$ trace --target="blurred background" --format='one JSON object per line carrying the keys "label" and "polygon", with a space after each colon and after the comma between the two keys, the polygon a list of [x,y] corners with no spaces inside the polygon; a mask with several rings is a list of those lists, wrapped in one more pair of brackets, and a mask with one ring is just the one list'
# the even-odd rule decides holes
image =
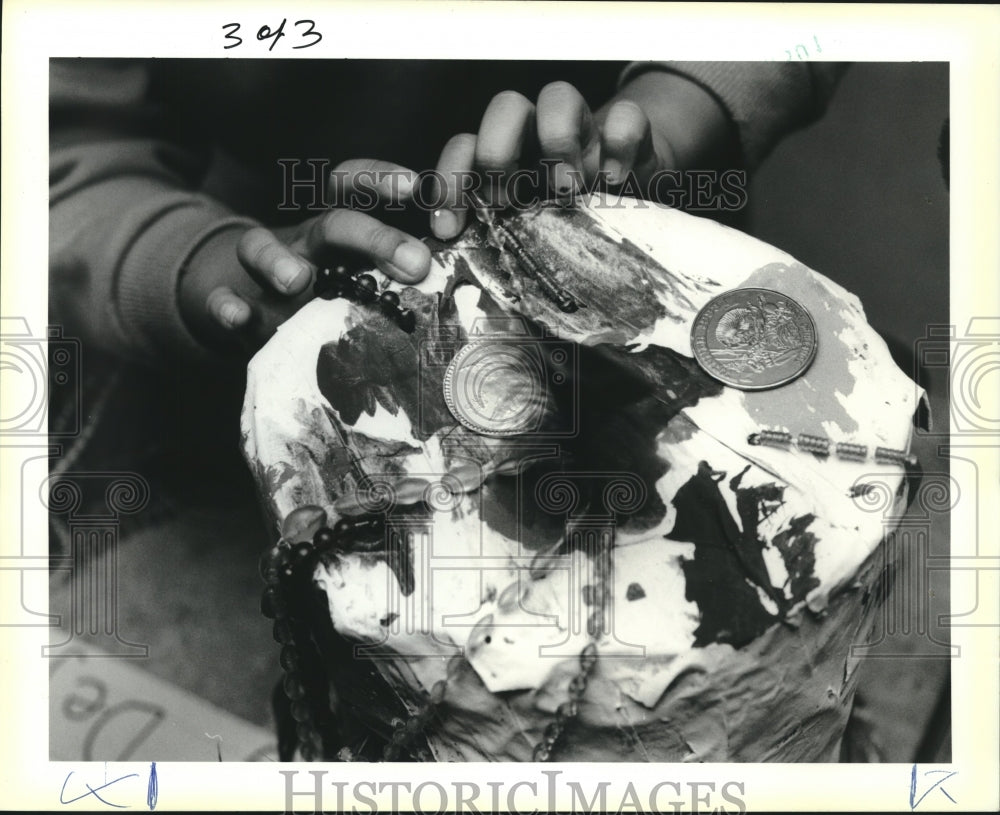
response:
{"label": "blurred background", "polygon": [[[949,71],[945,63],[854,63],[845,74],[823,119],[785,139],[753,178],[748,203],[748,232],[784,250],[859,296],[871,325],[883,335],[901,368],[928,390],[934,434],[948,434],[948,383],[945,369],[917,369],[914,345],[931,326],[949,323],[949,198],[938,152],[943,126],[949,115]],[[852,760],[950,760],[949,631],[938,623],[938,616],[949,612],[948,572],[927,573],[923,556],[942,557],[949,553],[949,522],[947,512],[931,512],[919,520],[928,526],[927,540],[905,552],[897,572],[896,601],[912,591],[909,607],[895,606],[877,626],[874,641],[881,641],[860,664],[859,707],[846,747]],[[937,453],[938,437],[916,432],[913,445],[925,471],[923,490],[947,483],[949,459]]]}

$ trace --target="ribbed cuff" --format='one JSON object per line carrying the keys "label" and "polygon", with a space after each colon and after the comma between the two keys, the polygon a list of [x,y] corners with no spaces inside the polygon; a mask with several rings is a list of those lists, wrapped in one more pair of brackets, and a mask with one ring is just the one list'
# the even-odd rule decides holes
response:
{"label": "ribbed cuff", "polygon": [[209,199],[188,194],[169,202],[160,198],[155,212],[150,212],[148,220],[134,226],[137,237],[125,254],[116,281],[119,320],[124,333],[142,356],[149,358],[168,356],[210,362],[213,354],[193,336],[181,317],[178,304],[178,290],[182,273],[192,255],[211,237],[228,229],[246,229],[258,225],[254,220],[234,215]]}
{"label": "ribbed cuff", "polygon": [[[783,136],[817,118],[823,110],[844,66],[836,63],[817,64],[821,67],[792,62],[633,62],[625,68],[620,78],[620,85],[648,70],[666,70],[689,78],[715,97],[728,113],[739,133],[745,168],[754,170]],[[819,81],[813,78],[813,69],[822,75]]]}

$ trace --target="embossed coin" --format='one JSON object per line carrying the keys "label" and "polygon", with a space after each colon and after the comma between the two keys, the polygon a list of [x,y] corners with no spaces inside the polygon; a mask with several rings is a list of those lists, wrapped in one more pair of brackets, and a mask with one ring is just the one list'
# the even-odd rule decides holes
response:
{"label": "embossed coin", "polygon": [[537,428],[544,412],[543,375],[539,361],[528,346],[515,343],[491,342],[474,342],[463,347],[453,358],[446,371],[443,383],[444,400],[454,417],[465,426],[480,434],[490,436],[507,436],[529,432]]}
{"label": "embossed coin", "polygon": [[699,311],[692,325],[691,344],[695,359],[708,374],[726,384],[744,390],[761,390],[785,384],[803,374],[814,360],[817,348],[816,328],[811,315],[796,301],[780,292],[761,288],[742,288],[726,292],[712,299]]}

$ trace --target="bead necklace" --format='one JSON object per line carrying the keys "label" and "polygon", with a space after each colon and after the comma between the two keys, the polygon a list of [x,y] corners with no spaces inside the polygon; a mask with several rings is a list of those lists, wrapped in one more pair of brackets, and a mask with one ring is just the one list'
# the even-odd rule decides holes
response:
{"label": "bead necklace", "polygon": [[[827,459],[834,453],[838,459],[859,462],[869,461],[869,448],[864,445],[845,442],[835,443],[826,437],[813,434],[801,433],[796,436],[786,431],[763,429],[750,435],[747,440],[750,445],[759,446],[770,446],[788,450],[794,447],[802,451],[811,453]],[[917,466],[917,458],[903,450],[876,446],[871,456],[871,460],[879,464],[895,464],[912,468]]]}
{"label": "bead necklace", "polygon": [[412,333],[416,328],[416,314],[410,309],[401,307],[399,293],[386,289],[379,293],[377,281],[372,275],[365,273],[358,275],[350,273],[343,265],[332,268],[323,268],[318,271],[314,285],[314,294],[323,299],[330,300],[340,297],[350,297],[363,304],[378,303],[384,314],[391,319],[406,333]]}
{"label": "bead necklace", "polygon": [[[306,617],[290,601],[286,588],[291,581],[311,575],[319,561],[327,559],[333,552],[346,549],[351,537],[361,531],[369,531],[385,522],[376,516],[342,517],[330,529],[325,511],[316,506],[303,506],[289,514],[282,525],[282,537],[260,556],[259,569],[264,585],[261,600],[261,613],[273,621],[273,638],[282,646],[279,661],[284,672],[281,687],[291,706],[300,753],[305,761],[322,760],[324,748],[321,728],[329,713],[322,699],[309,700],[302,668],[305,657],[317,662],[320,657],[310,635]],[[576,718],[598,655],[597,642],[605,623],[603,604],[607,598],[606,585],[609,576],[601,569],[600,584],[592,591],[599,605],[588,618],[589,641],[579,656],[579,668],[568,684],[568,699],[557,707],[554,720],[547,725],[532,752],[532,761],[547,762],[564,737],[569,726]],[[381,752],[384,761],[397,761],[405,749],[420,762],[434,760],[418,738],[432,725],[445,698],[448,687],[467,663],[463,655],[457,653],[448,661],[445,678],[434,683],[425,701],[414,714],[405,719],[394,718],[392,736]],[[337,760],[352,761],[356,758],[347,746],[337,752]]]}

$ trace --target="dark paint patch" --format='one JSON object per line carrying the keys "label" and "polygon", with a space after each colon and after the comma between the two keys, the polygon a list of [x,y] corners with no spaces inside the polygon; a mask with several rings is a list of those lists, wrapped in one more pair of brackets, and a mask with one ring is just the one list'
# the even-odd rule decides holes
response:
{"label": "dark paint patch", "polygon": [[774,512],[783,502],[784,487],[771,483],[740,489],[743,476],[749,471],[751,465],[747,465],[742,471],[730,480],[729,486],[736,496],[737,511],[742,525],[742,531],[734,541],[735,551],[747,574],[754,583],[762,588],[776,604],[781,612],[787,610],[788,602],[782,591],[773,586],[763,558],[764,543],[758,533],[759,522]]}
{"label": "dark paint patch", "polygon": [[638,582],[633,582],[627,587],[626,598],[629,602],[644,598],[646,594],[642,586]]}
{"label": "dark paint patch", "polygon": [[[601,479],[581,479],[581,501],[568,513],[557,516],[538,507],[533,491],[540,478],[557,471],[572,480],[574,473],[628,472],[641,478],[646,490],[642,506],[616,519],[619,528],[632,532],[652,528],[662,520],[667,510],[655,487],[670,465],[657,454],[657,438],[681,409],[722,392],[722,385],[705,374],[693,360],[655,345],[636,352],[622,344],[668,314],[654,292],[667,290],[676,302],[686,302],[679,280],[632,243],[615,241],[596,228],[593,219],[578,210],[544,210],[515,219],[526,248],[549,266],[549,271],[586,307],[572,317],[572,325],[587,336],[587,346],[575,346],[578,368],[568,387],[546,388],[549,405],[541,429],[511,440],[487,439],[455,423],[442,396],[443,375],[451,358],[467,338],[461,325],[439,324],[454,313],[453,297],[437,299],[406,288],[403,303],[418,313],[418,328],[411,336],[399,331],[373,307],[357,307],[359,321],[342,339],[321,348],[317,366],[319,388],[348,427],[380,405],[393,414],[402,409],[413,420],[415,436],[423,441],[440,432],[447,457],[489,463],[528,455],[517,447],[558,445],[559,456],[534,463],[517,477],[493,476],[480,491],[484,524],[534,550],[551,544],[560,538],[570,517],[588,514],[607,515]],[[474,226],[462,239],[461,251],[470,259],[454,256],[456,281],[490,278],[526,300],[518,307],[558,324],[563,317],[505,252],[482,246],[484,229]],[[377,448],[377,442],[355,433],[345,440],[355,462],[368,471],[368,460],[391,460],[392,452]],[[489,316],[506,313],[487,291],[479,296],[479,308]],[[532,336],[540,338],[544,329],[539,321],[523,320]]]}
{"label": "dark paint patch", "polygon": [[[574,326],[595,338],[610,342],[623,342],[649,328],[661,317],[673,316],[656,295],[665,293],[668,301],[690,305],[677,277],[660,265],[638,246],[626,239],[616,240],[605,234],[588,213],[582,210],[547,207],[519,219],[511,226],[528,251],[546,266],[555,279],[583,308],[573,319]],[[517,279],[521,295],[528,300],[544,304],[543,312],[549,319],[558,320],[558,309],[543,296],[535,284],[524,281],[524,275]]]}
{"label": "dark paint patch", "polygon": [[[418,325],[412,334],[405,333],[374,307],[355,306],[362,314],[360,320],[337,341],[324,344],[320,350],[317,362],[317,381],[319,389],[347,426],[354,426],[363,412],[373,416],[379,404],[392,415],[397,415],[401,408],[414,420],[414,436],[424,442],[438,429],[453,423],[440,390],[445,368],[435,365],[434,351],[437,346],[431,342],[430,328],[437,325],[437,297],[425,296],[411,288],[403,290],[401,297],[402,304],[416,313]],[[422,344],[431,357],[421,365],[420,353]]]}
{"label": "dark paint patch", "polygon": [[[604,490],[610,479],[600,477],[600,473],[628,473],[638,477],[645,487],[645,498],[635,510],[616,518],[616,528],[633,533],[653,528],[665,517],[666,507],[655,486],[670,464],[657,453],[657,437],[683,408],[696,404],[700,398],[719,394],[723,386],[703,373],[693,362],[669,349],[651,346],[636,354],[620,346],[603,345],[594,347],[577,346],[578,366],[572,386],[558,390],[557,415],[565,421],[574,416],[579,417],[575,433],[568,437],[542,433],[519,439],[530,447],[519,454],[526,465],[519,476],[493,476],[483,487],[483,519],[488,527],[534,551],[559,541],[571,517],[612,515],[612,510],[604,505]],[[581,498],[572,508],[555,513],[540,506],[535,496],[540,481],[556,473],[574,485]],[[558,456],[532,460],[534,446],[558,445]]]}
{"label": "dark paint patch", "polygon": [[695,543],[694,559],[682,561],[686,582],[685,598],[698,604],[700,621],[695,633],[695,647],[702,647],[714,642],[730,644],[737,648],[748,644],[779,619],[764,608],[741,556],[741,533],[727,506],[718,486],[725,474],[713,471],[707,462],[702,461],[697,472],[677,492],[672,502],[678,511],[674,527],[666,537],[673,540]]}
{"label": "dark paint patch", "polygon": [[[695,405],[699,399],[721,393],[722,386],[702,372],[693,361],[669,349],[651,345],[639,353],[630,353],[621,346],[602,345],[593,348],[579,347],[579,381],[574,395],[578,400],[580,419],[579,434],[568,444],[567,469],[592,472],[628,472],[640,477],[645,487],[646,499],[635,511],[619,520],[620,528],[627,531],[642,531],[656,526],[666,514],[666,508],[655,484],[667,471],[670,464],[657,453],[657,437],[683,408]],[[601,512],[599,485],[595,482],[589,497],[595,511]]]}
{"label": "dark paint patch", "polygon": [[764,542],[757,533],[759,523],[775,511],[783,502],[784,487],[773,483],[740,489],[742,478],[749,469],[749,465],[730,481],[730,487],[736,494],[737,507],[743,527],[742,546],[741,550],[758,583],[769,595],[783,612],[791,605],[805,599],[808,593],[821,582],[814,576],[816,535],[807,529],[815,519],[815,515],[809,514],[792,518],[788,528],[775,536],[772,541],[781,554],[789,576],[787,584],[792,600],[787,599],[783,591],[773,588],[761,553]]}
{"label": "dark paint patch", "polygon": [[789,576],[788,583],[793,602],[804,600],[809,592],[820,585],[819,579],[814,576],[816,535],[807,529],[815,518],[812,513],[792,518],[788,528],[775,536],[772,542],[781,553]]}

